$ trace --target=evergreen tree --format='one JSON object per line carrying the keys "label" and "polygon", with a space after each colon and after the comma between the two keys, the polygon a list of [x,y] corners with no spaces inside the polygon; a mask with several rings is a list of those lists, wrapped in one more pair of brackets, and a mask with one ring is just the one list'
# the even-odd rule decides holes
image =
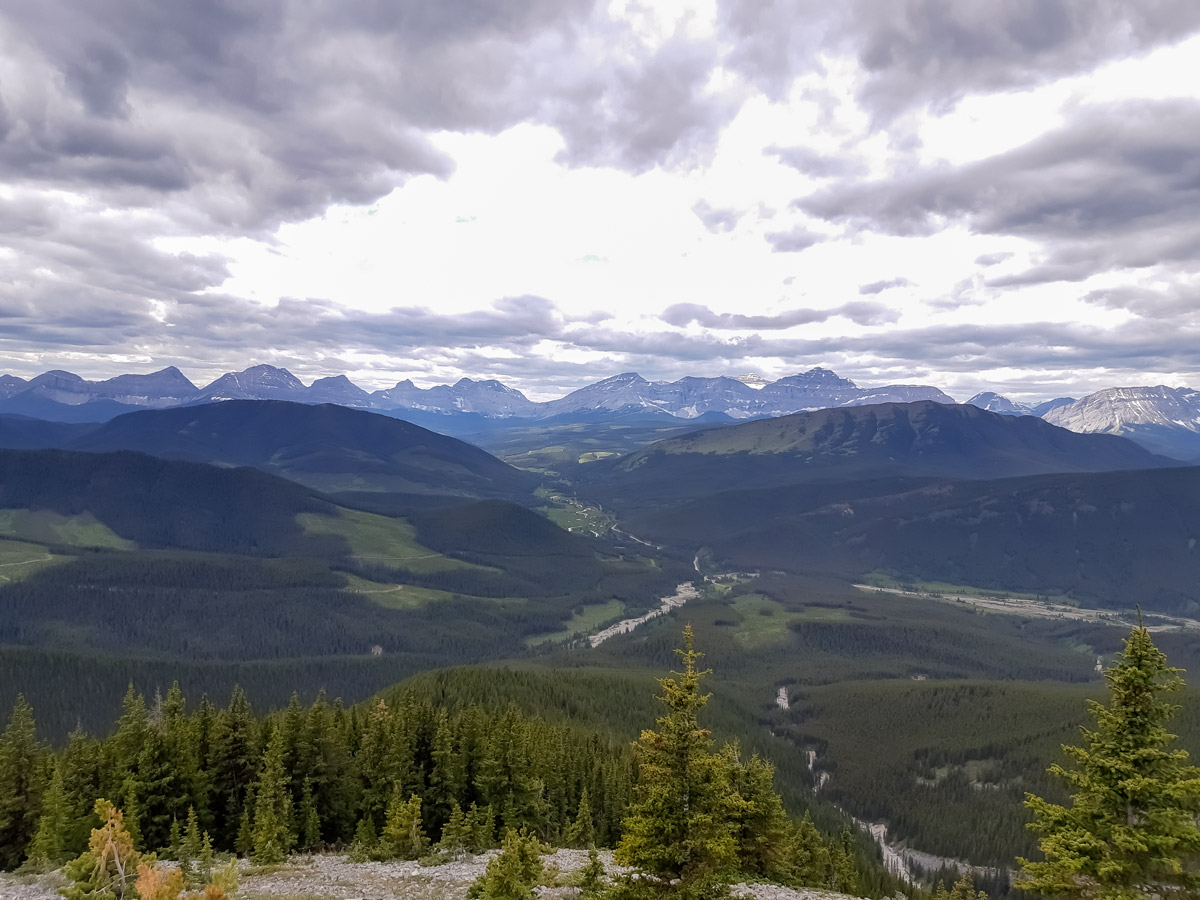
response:
{"label": "evergreen tree", "polygon": [[595,832],[589,795],[586,787],[581,794],[575,819],[567,831],[566,838],[567,846],[581,849],[591,847],[595,842]]}
{"label": "evergreen tree", "polygon": [[248,699],[241,687],[235,687],[229,705],[217,715],[213,730],[209,761],[206,767],[210,774],[211,798],[210,803],[216,831],[213,836],[218,847],[247,852],[249,847],[239,844],[240,825],[251,804],[248,794],[258,774],[257,729]]}
{"label": "evergreen tree", "polygon": [[756,755],[743,763],[738,745],[734,743],[725,747],[723,753],[731,779],[733,789],[741,800],[733,819],[739,871],[743,876],[787,883],[799,883],[788,848],[790,825],[780,797],[773,787],[773,767]]}
{"label": "evergreen tree", "polygon": [[47,788],[43,796],[38,828],[30,845],[25,867],[37,871],[47,871],[60,865],[72,855],[67,851],[72,823],[71,808],[64,789],[62,763],[55,766]]}
{"label": "evergreen tree", "polygon": [[470,836],[467,830],[465,817],[461,807],[456,801],[452,801],[449,818],[443,827],[438,845],[439,850],[450,854],[455,859],[461,858],[465,853]]}
{"label": "evergreen tree", "polygon": [[481,853],[496,846],[495,835],[495,814],[493,808],[489,805],[481,807],[473,802],[466,815],[464,827],[468,835],[468,846],[472,853]]}
{"label": "evergreen tree", "polygon": [[209,872],[204,869],[202,858],[204,851],[204,840],[201,835],[198,817],[194,808],[189,807],[187,823],[182,835],[179,846],[178,860],[185,883],[190,887],[202,884],[207,880]]}
{"label": "evergreen tree", "polygon": [[0,738],[0,870],[14,870],[25,858],[27,849],[37,830],[43,785],[43,765],[44,749],[36,739],[36,728],[32,707],[18,694],[6,730]]}
{"label": "evergreen tree", "polygon": [[1187,751],[1166,748],[1174,738],[1164,725],[1179,709],[1159,696],[1182,688],[1181,670],[1166,666],[1166,656],[1155,646],[1148,631],[1140,625],[1132,631],[1114,665],[1104,672],[1111,696],[1109,705],[1088,701],[1097,727],[1081,729],[1087,746],[1063,748],[1076,764],[1071,770],[1055,764],[1049,770],[1073,788],[1071,807],[1063,807],[1028,793],[1027,804],[1036,817],[1030,827],[1039,834],[1044,861],[1020,860],[1025,875],[1015,886],[1049,896],[1086,900],[1139,900],[1151,897],[1193,897],[1200,888],[1200,768],[1187,765]]}
{"label": "evergreen tree", "polygon": [[422,802],[420,797],[414,794],[404,801],[399,785],[397,785],[387,811],[387,819],[381,842],[387,856],[403,859],[418,859],[428,851],[429,843],[422,827],[421,808]]}
{"label": "evergreen tree", "polygon": [[605,883],[605,870],[595,846],[588,849],[588,861],[580,871],[579,885],[581,900],[595,900],[603,895]]}
{"label": "evergreen tree", "polygon": [[720,754],[713,752],[710,732],[698,725],[698,714],[711,695],[700,693],[701,680],[710,672],[696,669],[702,655],[694,650],[691,626],[684,630],[685,649],[676,651],[683,661],[683,671],[671,673],[677,677],[658,679],[663,692],[659,698],[669,711],[657,720],[658,731],[644,730],[635,747],[639,764],[635,799],[624,822],[624,835],[617,849],[617,861],[650,876],[660,893],[686,898],[723,897],[735,868],[736,837],[733,822],[742,805],[731,789],[729,768]]}
{"label": "evergreen tree", "polygon": [[293,844],[291,829],[291,796],[285,770],[285,736],[282,730],[277,730],[272,737],[263,760],[262,771],[255,790],[252,839],[254,861],[258,864],[272,864],[284,861]]}
{"label": "evergreen tree", "polygon": [[172,823],[183,819],[188,805],[186,786],[161,734],[152,728],[144,738],[135,769],[131,774],[133,795],[136,799],[137,823],[140,833],[139,845],[148,850],[157,850],[169,846]]}
{"label": "evergreen tree", "polygon": [[355,862],[365,862],[375,858],[379,853],[378,839],[373,820],[370,816],[364,815],[357,825],[354,837],[349,848],[349,858]]}
{"label": "evergreen tree", "polygon": [[302,850],[311,851],[318,850],[321,844],[321,823],[310,780],[306,777],[303,783],[298,810],[299,838],[298,845]]}
{"label": "evergreen tree", "polygon": [[533,890],[545,868],[540,857],[545,850],[536,839],[524,830],[520,832],[511,828],[506,830],[500,854],[490,860],[484,874],[471,885],[468,892],[469,900],[532,900],[535,896]]}

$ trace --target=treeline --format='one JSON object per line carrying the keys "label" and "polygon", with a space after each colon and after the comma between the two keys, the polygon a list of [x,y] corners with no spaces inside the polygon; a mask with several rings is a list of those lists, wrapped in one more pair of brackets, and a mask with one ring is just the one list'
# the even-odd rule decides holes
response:
{"label": "treeline", "polygon": [[[320,696],[306,707],[294,697],[284,711],[256,718],[244,693],[236,688],[227,706],[217,709],[205,697],[191,709],[177,686],[149,702],[129,688],[114,732],[101,740],[76,730],[56,752],[38,739],[32,706],[19,698],[0,742],[0,868],[64,863],[86,850],[101,796],[119,806],[137,849],[171,857],[202,842],[213,850],[269,860],[288,852],[348,849],[354,859],[412,858],[440,850],[442,859],[495,847],[508,829],[521,829],[552,846],[616,846],[639,778],[631,744],[619,737],[529,715],[510,704],[500,710],[473,703],[442,705],[408,691],[349,708]],[[745,761],[729,746],[719,757],[730,767],[730,785],[740,794],[739,859],[745,877],[786,877],[794,883],[884,897],[898,886],[847,829],[834,838],[823,835],[808,818],[787,824],[770,783],[772,768],[756,757]],[[781,836],[785,843],[771,850],[763,841]]]}
{"label": "treeline", "polygon": [[115,731],[103,740],[76,730],[61,751],[53,752],[37,738],[32,707],[18,699],[0,745],[0,869],[19,866],[46,815],[57,829],[55,863],[76,856],[86,848],[96,798],[110,799],[124,810],[126,823],[142,850],[166,850],[192,817],[217,851],[252,852],[255,828],[268,815],[284,825],[286,849],[308,850],[350,845],[357,836],[382,834],[395,801],[419,798],[420,826],[433,841],[441,840],[445,827],[472,828],[473,840],[491,846],[505,827],[526,828],[548,842],[562,844],[582,811],[599,844],[612,843],[632,788],[633,766],[628,744],[574,727],[525,716],[514,708],[490,712],[478,706],[439,707],[407,695],[392,707],[384,701],[348,709],[321,696],[306,708],[295,699],[285,710],[266,718],[256,718],[244,693],[238,688],[225,708],[217,709],[205,697],[190,711],[177,686],[150,704],[130,689]]}

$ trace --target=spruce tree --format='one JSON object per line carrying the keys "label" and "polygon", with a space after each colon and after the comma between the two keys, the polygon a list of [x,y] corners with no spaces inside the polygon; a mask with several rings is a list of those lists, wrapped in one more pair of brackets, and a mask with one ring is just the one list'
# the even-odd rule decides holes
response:
{"label": "spruce tree", "polygon": [[644,730],[635,746],[639,765],[635,799],[624,821],[624,834],[616,852],[617,863],[635,868],[649,877],[639,884],[657,886],[660,894],[688,898],[723,897],[735,868],[736,837],[733,819],[742,804],[731,789],[729,769],[721,755],[713,751],[711,733],[698,725],[698,714],[711,695],[700,693],[701,680],[711,672],[696,668],[702,655],[694,650],[691,626],[684,630],[685,649],[676,651],[683,661],[683,671],[671,673],[677,677],[658,679],[663,692],[659,698],[669,711],[657,720],[658,731]]}
{"label": "spruce tree", "polygon": [[70,857],[68,844],[72,824],[71,809],[64,787],[62,766],[60,762],[55,768],[43,797],[37,831],[29,847],[25,868],[37,871],[47,871],[60,865]]}
{"label": "spruce tree", "polygon": [[452,801],[449,818],[443,827],[437,849],[450,854],[455,859],[461,858],[465,853],[470,836],[467,831],[464,813],[457,801]]}
{"label": "spruce tree", "polygon": [[1187,765],[1187,751],[1167,748],[1173,738],[1164,725],[1179,708],[1161,699],[1161,694],[1181,689],[1180,670],[1166,666],[1166,656],[1155,646],[1148,631],[1140,625],[1129,636],[1114,665],[1104,672],[1110,694],[1109,705],[1088,701],[1097,727],[1082,729],[1086,747],[1063,746],[1075,767],[1052,766],[1049,770],[1073,788],[1072,803],[1066,808],[1028,793],[1027,804],[1036,817],[1030,827],[1037,832],[1044,861],[1020,860],[1025,875],[1015,886],[1049,896],[1083,900],[1130,900],[1195,897],[1200,888],[1200,769]]}
{"label": "spruce tree", "polygon": [[32,707],[18,694],[6,730],[0,738],[0,870],[14,870],[25,858],[27,849],[37,830],[43,785],[43,764],[44,749],[36,738],[36,728]]}
{"label": "spruce tree", "polygon": [[387,820],[383,831],[381,843],[384,851],[390,857],[409,860],[421,858],[429,848],[429,842],[422,827],[421,808],[422,802],[420,797],[414,794],[405,801],[398,784],[387,809]]}
{"label": "spruce tree", "polygon": [[252,838],[253,846],[253,859],[258,864],[282,863],[293,845],[291,827],[292,812],[291,796],[285,769],[285,736],[282,730],[277,730],[271,739],[264,757],[262,770],[255,791]]}
{"label": "spruce tree", "polygon": [[506,830],[500,854],[490,860],[484,874],[471,885],[468,892],[469,900],[532,900],[535,896],[533,889],[545,869],[540,856],[545,850],[536,839],[523,829],[519,832],[511,828]]}
{"label": "spruce tree", "polygon": [[567,831],[566,838],[567,846],[582,849],[590,848],[595,842],[595,832],[589,795],[585,787],[581,794],[575,819]]}

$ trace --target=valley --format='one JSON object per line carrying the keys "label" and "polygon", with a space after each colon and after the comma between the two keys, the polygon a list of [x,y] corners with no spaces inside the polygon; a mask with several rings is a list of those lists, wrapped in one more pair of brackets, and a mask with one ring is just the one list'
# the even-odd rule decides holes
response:
{"label": "valley", "polygon": [[[703,428],[610,422],[532,426],[479,440],[501,454],[378,413],[274,401],[230,400],[215,406],[141,411],[101,426],[50,434],[63,448],[0,450],[0,705],[25,694],[46,737],[60,744],[75,725],[104,735],[129,684],[150,697],[178,680],[187,695],[224,699],[239,685],[262,711],[337,695],[351,708],[377,695],[393,706],[411,693],[449,708],[470,704],[582,725],[624,743],[654,720],[653,677],[674,665],[681,626],[689,622],[714,676],[708,728],[774,764],[776,786],[789,810],[832,835],[852,820],[872,825],[850,839],[863,867],[962,860],[997,897],[1005,894],[1012,859],[1032,851],[1023,794],[1062,797],[1046,770],[1085,721],[1085,701],[1104,693],[1099,667],[1119,650],[1137,603],[1170,662],[1200,673],[1199,469],[1178,466],[1118,437],[1067,433],[1040,420],[928,403],[869,405]],[[1200,698],[1186,694],[1177,724],[1183,747],[1200,747]],[[48,438],[42,425],[19,426],[30,444]],[[962,821],[988,822],[986,832],[955,827]]]}

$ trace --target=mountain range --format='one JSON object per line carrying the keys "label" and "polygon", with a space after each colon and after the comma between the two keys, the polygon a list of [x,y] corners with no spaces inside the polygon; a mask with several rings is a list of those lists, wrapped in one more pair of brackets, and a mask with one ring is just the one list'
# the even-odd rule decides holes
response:
{"label": "mountain range", "polygon": [[[312,404],[328,403],[382,412],[443,433],[465,436],[537,423],[655,421],[665,424],[723,424],[741,420],[783,416],[811,410],[926,400],[948,404],[956,401],[934,386],[901,384],[864,388],[821,367],[770,382],[750,372],[738,377],[685,377],[673,382],[650,381],[633,372],[614,375],[551,401],[537,402],[497,380],[460,379],[455,384],[421,388],[406,379],[387,389],[368,392],[342,375],[321,378],[307,385],[286,369],[257,364],[239,372],[229,372],[204,387],[197,387],[174,366],[147,375],[129,374],[92,382],[58,369],[28,380],[10,375],[0,376],[0,414],[26,416],[57,422],[103,422],[135,409],[187,406],[227,400],[283,400]],[[986,390],[965,403],[1007,416],[1036,416],[1076,432],[1125,435],[1154,452],[1187,461],[1200,459],[1200,390],[1161,386],[1108,388],[1079,399],[1064,396],[1030,406]]]}

